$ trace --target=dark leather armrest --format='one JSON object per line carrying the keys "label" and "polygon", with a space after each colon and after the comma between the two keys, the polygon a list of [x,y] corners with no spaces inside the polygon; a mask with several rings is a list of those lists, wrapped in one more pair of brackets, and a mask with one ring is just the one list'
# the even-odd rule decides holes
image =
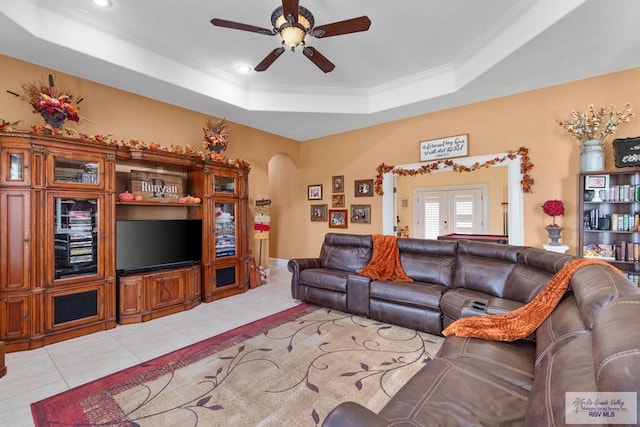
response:
{"label": "dark leather armrest", "polygon": [[486,310],[487,314],[501,314],[509,312],[517,309],[523,306],[524,304],[519,302],[507,299],[495,297],[489,300]]}
{"label": "dark leather armrest", "polygon": [[288,269],[292,274],[291,283],[291,293],[293,298],[299,299],[299,292],[298,292],[300,272],[306,269],[313,268],[320,268],[320,258],[300,258],[289,260],[287,265]]}
{"label": "dark leather armrest", "polygon": [[324,427],[386,427],[390,425],[388,421],[366,408],[354,402],[343,402],[332,410],[325,419],[322,425]]}

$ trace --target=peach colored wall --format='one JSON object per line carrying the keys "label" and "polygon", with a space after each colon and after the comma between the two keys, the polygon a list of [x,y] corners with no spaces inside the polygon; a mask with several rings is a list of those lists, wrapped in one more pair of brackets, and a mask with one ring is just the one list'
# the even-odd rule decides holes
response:
{"label": "peach colored wall", "polygon": [[[230,149],[225,153],[231,157],[241,157],[251,163],[250,186],[250,203],[253,208],[255,199],[268,198],[274,199],[275,223],[269,244],[270,256],[283,259],[317,255],[325,232],[332,231],[354,233],[379,233],[382,229],[381,196],[354,198],[353,180],[374,178],[379,164],[408,164],[418,162],[418,141],[465,133],[469,134],[469,155],[473,156],[514,150],[521,146],[529,147],[531,160],[536,165],[530,173],[535,180],[532,194],[524,194],[525,245],[539,246],[548,240],[544,228],[548,221],[540,207],[545,200],[556,198],[565,201],[566,215],[558,221],[564,228],[561,241],[571,246],[569,252],[575,253],[576,240],[577,175],[579,171],[579,145],[570,139],[554,121],[568,117],[571,109],[584,110],[588,104],[622,106],[629,101],[635,111],[640,110],[640,68],[620,72],[441,111],[301,143],[232,123]],[[201,137],[201,128],[208,116],[56,72],[58,86],[85,97],[80,114],[88,118],[77,127],[84,133],[107,133],[118,139],[139,138],[165,145],[174,144],[199,146]],[[325,192],[322,202],[330,205],[330,183],[333,175],[345,175],[345,204],[372,204],[372,224],[349,224],[349,229],[329,229],[326,223],[309,222],[309,206],[312,202],[306,200],[308,184],[323,184]],[[46,76],[50,70],[0,55],[3,89],[19,92],[21,83],[38,80]],[[24,127],[42,123],[27,104],[5,93],[0,98],[0,118],[11,121],[22,119]],[[621,127],[615,137],[640,136],[640,116]],[[610,137],[606,141],[607,169],[614,169]]]}
{"label": "peach colored wall", "polygon": [[[561,242],[570,246],[568,253],[575,253],[577,238],[576,212],[578,199],[577,190],[577,175],[579,171],[579,144],[573,140],[555,123],[555,119],[567,119],[572,108],[584,111],[588,104],[599,106],[614,105],[620,109],[629,101],[635,112],[640,112],[640,68],[629,70],[432,113],[302,143],[301,166],[306,178],[304,185],[322,183],[325,187],[329,185],[332,175],[345,175],[346,206],[364,201],[353,197],[353,180],[374,178],[376,167],[383,163],[390,165],[418,163],[418,142],[452,135],[469,134],[469,155],[473,156],[515,150],[522,146],[529,148],[530,159],[535,166],[531,173],[534,180],[533,193],[524,195],[524,244],[538,247],[548,241],[544,227],[551,220],[542,213],[541,205],[548,199],[559,199],[565,202],[566,214],[557,221],[564,227]],[[305,251],[301,253],[278,253],[283,258],[294,256],[314,256],[318,254],[324,233],[330,230],[326,225],[308,222]],[[351,226],[344,232],[377,233],[382,232],[381,215],[381,197],[376,195],[368,201],[372,203],[372,224]],[[640,115],[629,123],[621,125],[615,137],[640,137]],[[613,138],[605,139],[606,169],[615,170],[611,142]],[[308,205],[291,215],[307,215]],[[299,188],[300,195],[306,194],[304,188]]]}
{"label": "peach colored wall", "polygon": [[[21,93],[21,84],[45,80],[50,72],[56,76],[56,87],[84,98],[80,105],[81,123],[67,122],[65,126],[87,134],[108,134],[119,140],[141,139],[148,143],[155,142],[165,146],[173,144],[183,146],[190,145],[198,150],[202,149],[202,128],[209,116],[58,72],[0,55],[0,68],[2,72],[2,93],[0,97],[0,118],[11,122],[21,120],[19,127],[26,130],[32,125],[44,125],[41,117],[33,113],[30,105],[9,94],[5,90]],[[299,159],[299,143],[288,139],[234,123],[230,123],[230,140],[228,149],[223,154],[232,158],[240,157],[252,164],[249,179],[249,202],[252,220],[254,213],[255,199],[269,198],[268,171],[270,158],[277,153],[284,153],[294,159]],[[257,257],[258,246],[257,241],[252,243]],[[265,253],[268,256],[268,244]]]}

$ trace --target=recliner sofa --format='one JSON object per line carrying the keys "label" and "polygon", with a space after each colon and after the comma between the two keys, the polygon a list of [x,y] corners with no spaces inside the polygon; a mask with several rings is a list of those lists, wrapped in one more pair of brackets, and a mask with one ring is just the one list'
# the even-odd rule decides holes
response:
{"label": "recliner sofa", "polygon": [[[567,411],[576,410],[565,402],[566,393],[635,392],[640,390],[640,318],[640,290],[619,273],[600,265],[589,265],[574,273],[568,293],[531,337],[511,342],[491,341],[474,338],[447,337],[437,356],[427,364],[376,414],[353,402],[345,402],[334,409],[324,421],[324,426],[366,426],[391,425],[422,426],[525,425],[534,426],[565,425]],[[461,317],[508,312],[527,303],[545,287],[550,278],[575,257],[534,248],[461,240],[457,241],[408,239],[397,239],[402,268],[414,282],[405,283],[370,279],[357,273],[368,264],[373,252],[373,236],[329,233],[325,238],[318,258],[293,259],[287,264],[292,276],[292,296],[300,300],[439,335],[447,325]]]}

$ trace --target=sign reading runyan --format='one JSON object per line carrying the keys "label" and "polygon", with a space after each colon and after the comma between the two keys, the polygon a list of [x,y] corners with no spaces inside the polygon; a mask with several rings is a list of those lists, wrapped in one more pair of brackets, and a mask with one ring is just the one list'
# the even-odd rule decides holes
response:
{"label": "sign reading runyan", "polygon": [[420,161],[426,161],[449,158],[467,156],[468,154],[468,135],[464,134],[445,138],[425,141],[420,142]]}

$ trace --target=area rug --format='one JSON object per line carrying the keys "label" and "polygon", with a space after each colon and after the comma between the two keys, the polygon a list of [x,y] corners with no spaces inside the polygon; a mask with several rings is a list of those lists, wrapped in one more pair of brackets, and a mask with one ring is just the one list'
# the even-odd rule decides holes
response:
{"label": "area rug", "polygon": [[35,426],[312,426],[321,424],[328,412],[341,402],[349,400],[360,403],[374,411],[379,411],[406,381],[438,352],[443,338],[337,311],[303,304],[176,351],[32,404]]}

